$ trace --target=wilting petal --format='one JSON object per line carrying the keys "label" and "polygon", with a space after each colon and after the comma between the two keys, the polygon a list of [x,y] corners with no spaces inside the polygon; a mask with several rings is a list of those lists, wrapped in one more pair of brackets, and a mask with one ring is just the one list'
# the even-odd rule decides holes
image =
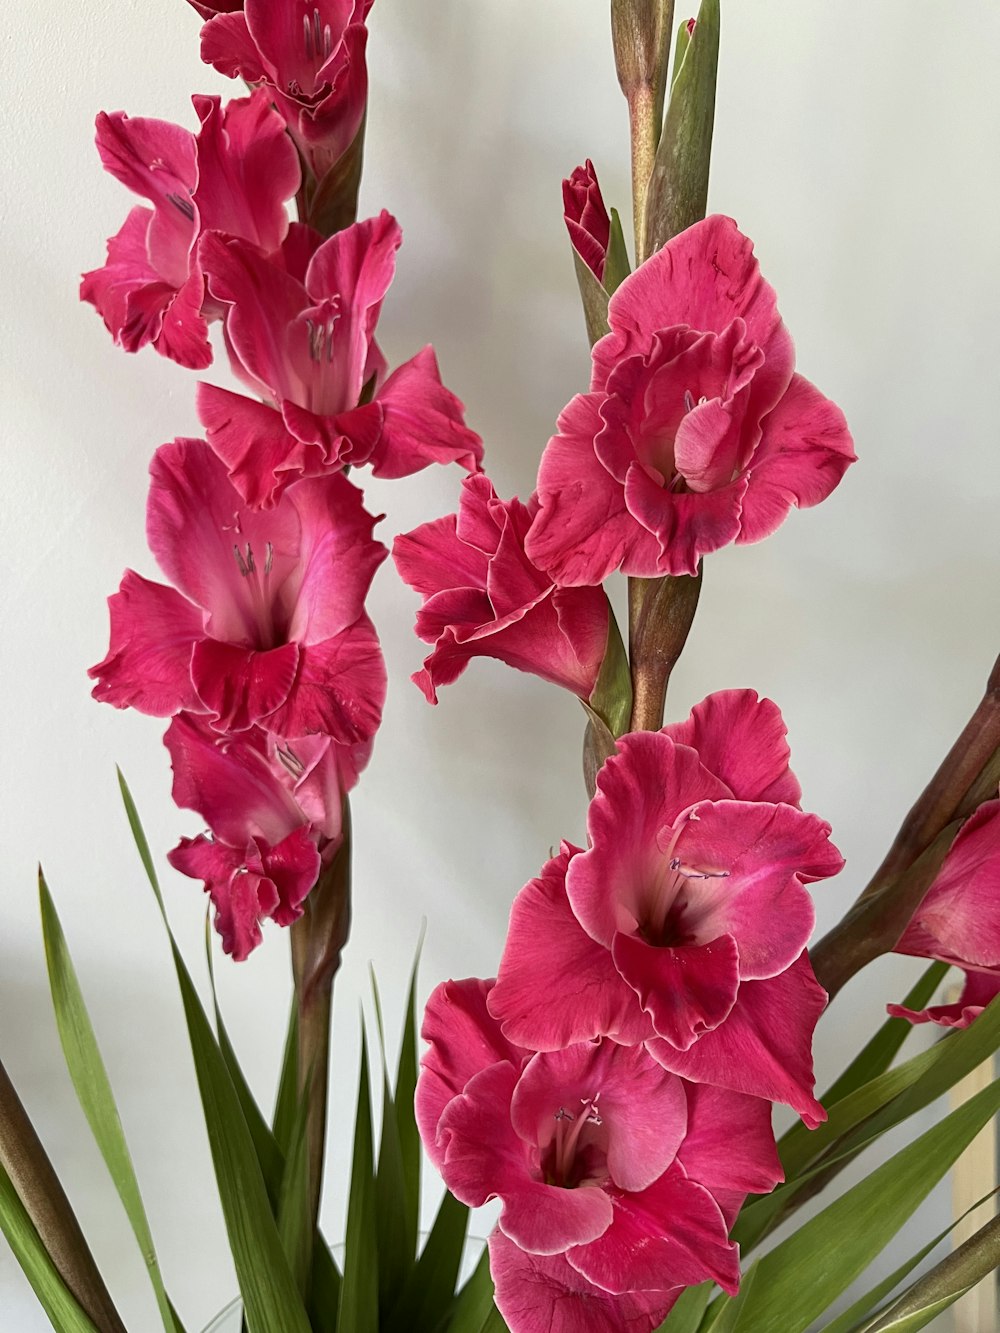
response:
{"label": "wilting petal", "polygon": [[192,650],[202,635],[202,616],[198,609],[171,588],[147,580],[132,571],[126,571],[119,592],[109,598],[111,629],[109,654],[87,673],[97,681],[92,697],[120,708],[131,707],[154,716],[169,717],[183,709],[201,710],[191,676]]}
{"label": "wilting petal", "polygon": [[394,371],[378,391],[376,401],[383,411],[382,433],[369,457],[375,477],[397,478],[410,475],[433,463],[457,463],[471,473],[479,471],[484,449],[480,437],[465,424],[463,403],[442,384],[435,354],[431,347],[427,347]]}
{"label": "wilting petal", "polygon": [[688,1109],[688,1130],[677,1156],[690,1178],[705,1186],[722,1208],[727,1227],[731,1226],[747,1195],[768,1193],[784,1179],[772,1128],[772,1108],[769,1101],[700,1083],[687,1083]]}
{"label": "wilting petal", "polygon": [[671,1290],[640,1291],[614,1296],[596,1287],[572,1267],[563,1255],[543,1256],[525,1253],[497,1229],[489,1239],[490,1265],[495,1287],[495,1303],[511,1329],[521,1333],[650,1333],[662,1322],[682,1291],[681,1286]]}
{"label": "wilting petal", "polygon": [[421,1072],[416,1091],[415,1112],[423,1143],[439,1171],[442,1157],[437,1134],[437,1127],[445,1108],[453,1098],[461,1093],[476,1074],[494,1064],[506,1061],[518,1071],[530,1052],[512,1043],[503,1035],[499,1024],[486,1010],[492,983],[476,979],[442,982],[428,999],[420,1034],[429,1047],[421,1059]]}
{"label": "wilting petal", "polygon": [[652,946],[638,936],[619,933],[614,938],[612,952],[614,963],[623,980],[635,991],[644,1012],[648,1014],[658,1035],[680,1050],[686,1050],[704,1034],[718,1027],[732,1011],[740,986],[739,972],[740,954],[733,936],[723,935],[708,944],[676,948]]}
{"label": "wilting petal", "polygon": [[850,464],[856,460],[852,440],[842,411],[799,374],[795,374],[785,394],[763,421],[761,440],[749,464],[749,483],[743,502],[738,543],[756,542],[771,534],[781,524],[791,507],[807,508],[824,500],[837,486]]}
{"label": "wilting petal", "polygon": [[614,1294],[674,1285],[692,1286],[711,1278],[732,1295],[738,1290],[740,1273],[738,1247],[729,1241],[725,1220],[717,1203],[706,1189],[687,1178],[682,1167],[673,1166],[642,1192],[614,1198],[614,1221],[602,1236],[590,1244],[567,1251],[568,1262],[594,1284]]}
{"label": "wilting petal", "polygon": [[510,1110],[512,1124],[525,1143],[537,1143],[544,1152],[553,1139],[559,1110],[578,1115],[581,1104],[594,1103],[600,1118],[611,1181],[616,1188],[630,1192],[646,1190],[673,1161],[686,1133],[687,1105],[682,1082],[662,1069],[640,1045],[627,1047],[605,1040],[596,1043],[584,1042],[556,1051],[536,1054],[526,1063],[513,1095]]}
{"label": "wilting petal", "polygon": [[779,709],[770,699],[760,699],[753,690],[727,690],[714,693],[695,706],[688,720],[663,727],[663,731],[676,742],[695,749],[705,767],[723,781],[738,800],[782,803],[798,806],[801,798],[801,787],[789,768],[790,752],[786,738],[787,730]]}
{"label": "wilting petal", "polygon": [[658,1040],[648,1043],[651,1053],[666,1068],[694,1082],[702,1082],[787,1104],[796,1111],[810,1129],[826,1119],[826,1112],[813,1095],[814,1081],[811,1047],[813,1032],[826,1003],[826,994],[816,981],[805,952],[786,972],[767,980],[742,983],[737,1001],[727,1020],[683,1053]]}

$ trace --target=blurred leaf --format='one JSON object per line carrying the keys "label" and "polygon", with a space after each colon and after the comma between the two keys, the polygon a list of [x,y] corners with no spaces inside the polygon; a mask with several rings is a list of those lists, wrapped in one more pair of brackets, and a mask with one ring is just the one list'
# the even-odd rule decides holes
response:
{"label": "blurred leaf", "polygon": [[0,1227],[18,1263],[28,1279],[42,1308],[57,1333],[99,1333],[66,1287],[6,1172],[0,1166]]}
{"label": "blurred leaf", "polygon": [[702,0],[695,29],[672,84],[665,120],[648,188],[646,207],[647,236],[650,253],[660,248],[671,238],[703,218],[706,211],[711,148],[713,132],[720,31],[719,0]]}
{"label": "blurred leaf", "polygon": [[42,927],[52,1001],[67,1068],[91,1131],[114,1183],[146,1265],[164,1328],[170,1333],[183,1333],[180,1325],[175,1322],[161,1274],[148,1221],[114,1096],[54,903],[43,874],[39,870],[39,889]]}
{"label": "blurred leaf", "polygon": [[317,1232],[313,1253],[311,1280],[307,1306],[313,1329],[328,1333],[334,1333],[337,1327],[342,1277],[330,1251],[321,1235]]}
{"label": "blurred leaf", "polygon": [[610,211],[610,234],[603,276],[603,285],[610,298],[631,271],[626,244],[618,211],[612,207]]}
{"label": "blurred leaf", "polygon": [[483,1253],[473,1273],[460,1291],[452,1317],[447,1326],[448,1333],[501,1333],[506,1327],[494,1304],[494,1287],[490,1273],[488,1249],[484,1248]]}
{"label": "blurred leaf", "polygon": [[703,1316],[716,1286],[714,1282],[709,1281],[685,1290],[659,1328],[655,1333],[697,1333],[701,1325]]}
{"label": "blurred leaf", "polygon": [[689,20],[685,20],[680,23],[676,34],[674,60],[671,81],[671,89],[679,73],[690,42]]}
{"label": "blurred leaf", "polygon": [[366,1040],[362,1024],[361,1055],[352,1169],[346,1229],[344,1271],[341,1285],[338,1324],[346,1333],[379,1333],[378,1301],[380,1257],[376,1248],[378,1244],[370,1086]]}
{"label": "blurred leaf", "polygon": [[442,1323],[455,1300],[455,1290],[465,1243],[469,1210],[446,1190],[432,1228],[422,1251],[398,1297],[384,1333],[409,1333],[416,1329],[434,1330]]}
{"label": "blurred leaf", "polygon": [[145,835],[124,777],[119,773],[122,794],[133,835],[162,914],[170,942],[183,1004],[224,1217],[250,1333],[311,1333],[306,1313],[284,1254],[253,1142],[226,1064],[170,928]]}
{"label": "blurred leaf", "polygon": [[882,1321],[871,1326],[867,1333],[913,1333],[925,1327],[971,1288],[965,1288],[950,1296],[944,1297],[921,1310],[887,1322]]}
{"label": "blurred leaf", "polygon": [[304,1295],[308,1291],[314,1229],[310,1213],[308,1165],[306,1135],[308,1100],[305,1096],[301,1099],[297,1117],[291,1133],[281,1184],[277,1217],[279,1236],[298,1288]]}
{"label": "blurred leaf", "polygon": [[909,1275],[933,1249],[937,1247],[968,1215],[997,1193],[996,1189],[986,1194],[907,1260],[828,1325],[824,1326],[822,1333],[859,1333],[860,1325],[869,1322],[864,1318]]}
{"label": "blurred leaf", "polygon": [[410,1253],[415,1252],[418,1229],[422,1149],[415,1116],[415,1092],[418,1073],[417,1047],[418,1031],[416,1006],[417,976],[423,941],[423,929],[415,954],[410,978],[406,1014],[395,1083],[394,1100],[406,1193],[403,1201],[407,1211],[407,1232],[414,1238]]}
{"label": "blurred leaf", "polygon": [[750,1327],[743,1324],[743,1313],[757,1280],[759,1267],[758,1263],[754,1263],[749,1270],[742,1275],[739,1291],[734,1298],[722,1293],[713,1304],[709,1316],[701,1326],[703,1333],[735,1333],[736,1329]]}
{"label": "blurred leaf", "polygon": [[736,1330],[780,1329],[782,1333],[801,1333],[856,1279],[887,1244],[988,1120],[1000,1109],[1000,1080],[962,1105],[825,1208],[757,1262],[758,1278],[744,1301]]}
{"label": "blurred leaf", "polygon": [[[954,1031],[902,1065],[890,1069],[828,1109],[828,1120],[805,1137],[788,1135],[782,1144],[782,1158],[789,1181],[769,1195],[746,1206],[732,1233],[745,1250],[758,1242],[768,1231],[792,1199],[829,1170],[845,1164],[886,1131],[933,1102],[984,1061],[1000,1046],[1000,999],[995,1000],[965,1031]],[[807,1172],[803,1169],[810,1160],[814,1163]]]}
{"label": "blurred leaf", "polygon": [[582,302],[588,339],[591,347],[609,331],[607,316],[609,295],[600,281],[574,248],[573,253],[574,266]]}

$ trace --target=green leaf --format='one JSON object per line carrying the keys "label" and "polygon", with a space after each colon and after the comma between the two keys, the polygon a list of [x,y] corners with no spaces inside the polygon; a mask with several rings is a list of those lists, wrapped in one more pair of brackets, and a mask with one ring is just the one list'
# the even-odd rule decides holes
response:
{"label": "green leaf", "polygon": [[98,1333],[95,1327],[65,1285],[6,1172],[0,1166],[0,1227],[17,1261],[27,1277],[43,1310],[57,1333]]}
{"label": "green leaf", "polygon": [[610,331],[607,317],[609,294],[594,273],[574,248],[572,252],[576,276],[582,302],[588,339],[591,346]]}
{"label": "green leaf", "polygon": [[998,1192],[995,1188],[980,1199],[883,1280],[855,1302],[844,1312],[823,1329],[821,1333],[858,1333],[858,1321],[867,1322],[863,1318],[899,1285],[965,1218]]}
{"label": "green leaf", "polygon": [[311,1249],[314,1230],[310,1213],[308,1164],[306,1131],[309,1102],[304,1095],[300,1102],[298,1116],[291,1132],[281,1185],[277,1218],[279,1235],[299,1290],[305,1294],[308,1289],[311,1264]]}
{"label": "green leaf", "polygon": [[148,1221],[114,1096],[52,897],[43,874],[39,870],[39,889],[42,927],[52,1001],[67,1068],[92,1133],[114,1183],[146,1265],[164,1328],[169,1333],[182,1333],[181,1327],[175,1322],[161,1274]]}
{"label": "green leaf", "polygon": [[295,1121],[299,1101],[298,1090],[298,1008],[293,997],[288,1024],[272,1124],[274,1137],[282,1153],[286,1153]]}
{"label": "green leaf", "polygon": [[379,1291],[379,1310],[384,1312],[392,1309],[415,1261],[416,1227],[410,1232],[407,1224],[409,1216],[416,1216],[406,1196],[407,1191],[395,1104],[389,1082],[382,1008],[374,972],[371,976],[377,1024],[382,1077],[382,1122],[375,1182],[375,1193]]}
{"label": "green leaf", "polygon": [[410,978],[406,1014],[395,1083],[394,1099],[403,1173],[406,1190],[403,1202],[406,1209],[407,1233],[414,1238],[409,1253],[415,1250],[418,1231],[422,1148],[415,1116],[415,1094],[418,1072],[417,976],[423,941],[423,929],[416,950]]}
{"label": "green leaf", "polygon": [[685,20],[680,23],[676,34],[674,60],[671,81],[671,90],[681,68],[690,42],[690,34],[688,26],[689,20]]}
{"label": "green leaf", "polygon": [[632,707],[632,688],[628,661],[619,627],[609,601],[608,606],[608,630],[605,652],[596,684],[585,706],[602,720],[614,739],[619,738],[628,728]]}
{"label": "green leaf", "polygon": [[[488,1248],[483,1253],[473,1273],[460,1291],[452,1317],[447,1326],[448,1333],[496,1333],[506,1327],[494,1304],[494,1288],[490,1272]],[[495,1318],[499,1323],[492,1322]]]}
{"label": "green leaf", "polygon": [[[790,1182],[744,1208],[733,1234],[745,1251],[759,1241],[804,1187],[824,1173],[852,1159],[879,1136],[932,1103],[993,1054],[1000,1044],[1000,999],[994,1000],[967,1030],[954,1032],[903,1064],[889,1070],[828,1108],[828,1120],[810,1135],[783,1141],[782,1160]],[[814,1163],[807,1172],[804,1168],[810,1160]]]}
{"label": "green leaf", "polygon": [[782,1333],[801,1333],[856,1279],[887,1244],[988,1120],[1000,1109],[1000,1079],[915,1140],[832,1203],[757,1262],[758,1276],[753,1288],[745,1298],[736,1330],[781,1329]]}
{"label": "green leaf", "polygon": [[461,1264],[470,1210],[446,1190],[432,1228],[422,1251],[398,1297],[383,1333],[411,1333],[414,1329],[432,1330],[442,1323],[455,1300],[455,1288]]}
{"label": "green leaf", "polygon": [[716,1286],[714,1282],[709,1281],[685,1290],[659,1328],[655,1333],[697,1333],[701,1325],[703,1316]]}
{"label": "green leaf", "polygon": [[379,1256],[376,1249],[377,1233],[371,1097],[366,1040],[362,1026],[361,1058],[352,1169],[345,1240],[344,1272],[341,1285],[338,1324],[347,1333],[378,1333]]}
{"label": "green leaf", "polygon": [[619,214],[613,207],[610,211],[610,232],[603,276],[603,285],[610,298],[631,271],[626,244]]}
{"label": "green leaf", "polygon": [[759,1264],[755,1263],[742,1277],[739,1291],[734,1298],[723,1294],[713,1304],[709,1317],[702,1325],[703,1333],[734,1333],[741,1327],[747,1327],[742,1321],[744,1309],[751,1296],[758,1278]]}
{"label": "green leaf", "polygon": [[311,1333],[306,1313],[284,1254],[254,1146],[232,1079],[170,927],[145,835],[124,777],[118,772],[124,803],[136,843],[161,911],[170,942],[183,1005],[225,1222],[250,1333]]}
{"label": "green leaf", "polygon": [[713,130],[720,31],[719,0],[702,0],[695,29],[673,82],[663,129],[649,182],[646,205],[647,238],[650,252],[661,248],[669,239],[705,217]]}
{"label": "green leaf", "polygon": [[336,1333],[340,1300],[341,1274],[322,1236],[317,1232],[314,1247],[311,1280],[307,1306],[313,1329],[328,1333]]}
{"label": "green leaf", "polygon": [[941,1298],[923,1309],[887,1322],[882,1321],[871,1326],[867,1333],[913,1333],[925,1327],[971,1288],[965,1288],[955,1293]]}

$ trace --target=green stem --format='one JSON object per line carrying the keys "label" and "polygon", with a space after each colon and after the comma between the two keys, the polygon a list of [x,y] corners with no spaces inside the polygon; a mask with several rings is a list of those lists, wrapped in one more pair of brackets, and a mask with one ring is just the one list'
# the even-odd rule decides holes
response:
{"label": "green stem", "polygon": [[633,702],[630,730],[657,730],[662,726],[666,694],[671,673],[686,643],[701,592],[702,565],[695,576],[668,576],[658,579],[629,578],[629,628]]}
{"label": "green stem", "polygon": [[100,1333],[126,1333],[65,1192],[6,1071],[0,1062],[0,1163],[14,1187],[65,1285]]}

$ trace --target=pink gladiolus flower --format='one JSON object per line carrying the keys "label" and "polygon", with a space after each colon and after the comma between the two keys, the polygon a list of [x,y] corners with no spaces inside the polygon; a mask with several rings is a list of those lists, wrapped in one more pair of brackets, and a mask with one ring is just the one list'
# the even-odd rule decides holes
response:
{"label": "pink gladiolus flower", "polygon": [[688,722],[658,732],[627,734],[600,771],[588,816],[589,851],[567,845],[518,895],[513,904],[508,939],[489,1006],[509,1039],[538,1050],[553,1050],[602,1035],[624,1043],[644,1042],[663,1067],[692,1080],[787,1103],[812,1127],[826,1116],[813,1094],[811,1036],[826,999],[804,953],[814,922],[812,902],[802,883],[836,874],[844,862],[829,840],[829,824],[797,808],[799,786],[790,772],[783,723],[775,706],[748,690],[712,695],[695,709]]}
{"label": "pink gladiolus flower", "polygon": [[[217,236],[205,237],[200,252],[212,295],[229,305],[225,329],[236,373],[265,403],[204,383],[199,388],[198,411],[211,445],[228,468],[233,483],[251,506],[273,505],[290,481],[368,462],[377,476],[401,477],[435,462],[456,462],[470,470],[477,470],[483,449],[478,436],[464,425],[462,404],[441,382],[433,350],[427,347],[384,379],[385,362],[373,337],[383,299],[392,279],[401,233],[396,221],[385,213],[336,233],[313,252],[301,280],[287,257],[272,263],[251,246]],[[358,405],[368,384],[374,400]],[[296,233],[300,249],[308,233]]]}
{"label": "pink gladiolus flower", "polygon": [[957,1002],[914,1011],[899,1005],[888,1005],[888,1013],[917,1023],[932,1022],[947,1027],[966,1028],[1000,992],[1000,799],[982,804],[963,824],[939,872],[897,946],[895,952],[944,961],[965,971],[965,985]]}
{"label": "pink gladiolus flower", "polygon": [[564,217],[572,245],[583,261],[598,280],[602,282],[610,235],[610,221],[592,163],[588,158],[583,167],[577,167],[563,183]]}
{"label": "pink gladiolus flower", "polygon": [[599,588],[559,589],[529,562],[524,552],[524,539],[537,508],[534,496],[526,503],[499,500],[488,477],[480,473],[464,480],[458,513],[425,524],[395,540],[392,554],[402,579],[425,597],[415,625],[420,638],[435,645],[422,670],[411,677],[432,704],[437,702],[437,687],[455,681],[473,656],[490,656],[569,689],[586,700],[593,692],[608,643],[609,612],[606,594]]}
{"label": "pink gladiolus flower", "polygon": [[202,125],[197,136],[170,122],[102,113],[97,120],[97,144],[105,168],[131,190],[150,201],[154,208],[134,207],[120,231],[108,241],[108,263],[82,277],[81,298],[95,306],[116,342],[132,353],[150,342],[162,354],[189,368],[202,369],[212,362],[206,318],[217,313],[204,307],[204,283],[196,252],[197,239],[208,229],[239,236],[268,252],[279,249],[289,226],[284,204],[299,189],[300,169],[295,149],[265,92],[221,105],[218,97],[195,97],[193,101]]}
{"label": "pink gladiolus flower", "polygon": [[312,173],[320,179],[340,160],[355,138],[363,122],[367,96],[366,19],[373,0],[315,0],[304,3],[270,0],[247,0],[239,12],[226,12],[211,16],[201,31],[201,58],[226,76],[242,78],[251,85],[263,84],[284,119]]}
{"label": "pink gladiolus flower", "polygon": [[227,952],[240,962],[261,942],[260,920],[270,918],[280,925],[288,925],[302,914],[302,902],[340,844],[344,796],[354,785],[371,752],[371,743],[343,747],[328,737],[313,735],[289,743],[258,729],[230,736],[219,736],[200,718],[182,713],[172,720],[165,737],[174,772],[173,795],[177,805],[198,811],[208,823],[212,837],[184,838],[168,858],[179,871],[204,881],[216,910],[215,923]]}
{"label": "pink gladiolus flower", "polygon": [[187,0],[205,21],[221,13],[234,13],[243,10],[243,0]]}
{"label": "pink gladiolus flower", "polygon": [[855,456],[842,412],[794,370],[793,346],[778,314],[773,290],[763,281],[749,241],[730,219],[714,215],[675,237],[622,283],[609,304],[610,333],[594,346],[591,391],[570,401],[543,456],[537,485],[540,509],[527,542],[529,557],[562,585],[599,584],[616,568],[636,577],[696,573],[701,557],[732,542],[756,542],[776,530],[792,506],[809,507],[828,497]]}
{"label": "pink gladiolus flower", "polygon": [[378,728],[385,691],[385,672],[375,631],[363,608],[373,573],[388,552],[371,535],[375,520],[364,510],[359,490],[338,474],[292,486],[274,509],[265,515],[249,510],[228,481],[223,467],[203,440],[179,440],[158,449],[152,462],[146,527],[152,551],[179,591],[127,571],[119,592],[110,599],[111,645],[107,658],[91,669],[97,699],[166,718],[182,710],[205,715],[217,731],[244,731],[258,724],[290,741],[319,732],[345,746],[367,742]]}
{"label": "pink gladiolus flower", "polygon": [[439,985],[428,1003],[422,1032],[428,1045],[415,1098],[418,1122],[426,1148],[454,1195],[472,1207],[499,1197],[503,1207],[490,1249],[497,1303],[513,1333],[547,1333],[551,1329],[589,1333],[625,1327],[646,1333],[660,1323],[683,1287],[711,1278],[732,1293],[740,1282],[737,1249],[728,1239],[728,1226],[748,1192],[768,1192],[781,1178],[766,1102],[737,1094],[699,1089],[663,1069],[642,1046],[626,1047],[605,1039],[538,1054],[511,1044],[487,1011],[491,983],[470,980]]}

